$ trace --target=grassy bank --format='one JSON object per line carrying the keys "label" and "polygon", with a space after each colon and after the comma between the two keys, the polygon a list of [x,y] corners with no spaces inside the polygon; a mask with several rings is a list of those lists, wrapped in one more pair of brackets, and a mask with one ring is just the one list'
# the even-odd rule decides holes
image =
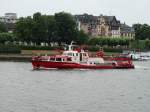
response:
{"label": "grassy bank", "polygon": [[10,55],[6,54],[0,54],[0,61],[13,61],[26,62],[30,62],[32,57],[33,56],[28,55],[14,54],[8,54]]}
{"label": "grassy bank", "polygon": [[[64,49],[62,48],[64,47],[58,47],[42,46],[26,46],[10,45],[0,45],[0,54],[35,54],[34,51],[38,53],[38,52],[40,53],[55,54],[55,52],[59,52]],[[111,52],[120,53],[124,50],[120,48],[114,48],[108,47],[110,48],[104,48],[103,50],[106,52]],[[100,50],[100,47],[94,46],[87,46],[85,49],[92,52],[95,52]]]}

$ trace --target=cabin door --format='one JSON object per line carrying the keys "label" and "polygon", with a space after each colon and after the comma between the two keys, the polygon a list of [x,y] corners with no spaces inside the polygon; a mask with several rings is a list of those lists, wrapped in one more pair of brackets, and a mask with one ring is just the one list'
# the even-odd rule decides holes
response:
{"label": "cabin door", "polygon": [[82,53],[80,53],[80,61],[82,61]]}

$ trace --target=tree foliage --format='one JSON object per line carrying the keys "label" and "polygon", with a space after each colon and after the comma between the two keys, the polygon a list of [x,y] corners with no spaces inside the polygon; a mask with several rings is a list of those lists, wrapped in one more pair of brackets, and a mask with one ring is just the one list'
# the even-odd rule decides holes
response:
{"label": "tree foliage", "polygon": [[102,37],[95,37],[97,38],[93,38],[89,40],[88,44],[91,45],[107,46],[115,46],[119,45],[124,46],[129,46],[129,44],[131,40],[132,39],[125,38],[127,37],[121,38],[123,37],[118,38],[114,38]]}
{"label": "tree foliage", "polygon": [[11,33],[2,32],[4,33],[0,33],[0,43],[2,44],[6,42],[7,41],[11,42],[16,41],[17,38]]}
{"label": "tree foliage", "polygon": [[68,13],[60,12],[61,13],[56,13],[54,17],[56,21],[56,24],[58,28],[57,32],[58,42],[64,42],[69,43],[73,40],[76,41],[77,35],[77,26],[75,21],[72,15]]}
{"label": "tree foliage", "polygon": [[6,32],[7,30],[7,29],[4,23],[2,22],[0,22],[0,32]]}
{"label": "tree foliage", "polygon": [[134,24],[133,27],[135,30],[135,39],[137,40],[141,40],[150,39],[150,26],[146,24]]}
{"label": "tree foliage", "polygon": [[83,32],[85,31],[80,30],[82,31],[78,31],[77,34],[77,39],[76,40],[77,44],[81,45],[82,44],[87,44],[88,40],[89,40],[89,36],[88,35]]}
{"label": "tree foliage", "polygon": [[[42,42],[48,42],[46,43],[55,42],[62,43],[62,42],[66,43],[70,43],[72,41],[79,41],[78,36],[81,36],[85,36],[82,31],[82,34],[82,35],[81,34],[81,32],[78,31],[76,22],[71,14],[63,12],[57,13],[53,16],[47,15],[40,15],[42,14],[38,12],[38,13],[33,14],[33,18],[30,17],[20,18],[16,25],[16,29],[15,32],[17,36],[21,41],[32,42],[33,42],[39,45]],[[81,40],[80,43],[82,42]]]}
{"label": "tree foliage", "polygon": [[32,34],[33,26],[33,21],[31,17],[26,17],[28,18],[20,18],[18,22],[16,24],[16,28],[15,33],[18,38],[20,41],[24,41],[29,42],[34,40],[33,37],[33,32]]}

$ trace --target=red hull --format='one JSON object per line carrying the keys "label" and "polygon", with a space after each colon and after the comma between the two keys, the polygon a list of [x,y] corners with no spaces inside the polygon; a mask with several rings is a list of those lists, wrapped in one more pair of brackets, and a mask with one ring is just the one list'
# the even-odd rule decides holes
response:
{"label": "red hull", "polygon": [[123,64],[123,63],[121,64],[116,66],[116,65],[110,63],[110,64],[93,65],[86,65],[70,62],[54,62],[44,61],[40,61],[32,60],[32,64],[34,69],[39,68],[51,68],[66,69],[127,69],[134,68],[134,66],[130,64]]}

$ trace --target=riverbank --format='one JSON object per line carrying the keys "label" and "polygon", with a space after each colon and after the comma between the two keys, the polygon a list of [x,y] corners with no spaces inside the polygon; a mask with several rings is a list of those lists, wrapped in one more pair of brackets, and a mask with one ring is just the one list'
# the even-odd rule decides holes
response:
{"label": "riverbank", "polygon": [[28,55],[16,54],[0,54],[0,61],[16,61],[29,62],[31,61],[32,55]]}
{"label": "riverbank", "polygon": [[[0,56],[0,61],[15,61],[30,62],[32,57],[32,56],[43,55],[58,55],[62,54],[63,51],[59,50],[21,50],[21,53],[16,54],[12,54],[8,53],[9,54],[1,53]],[[120,53],[112,52],[105,52],[105,55],[116,55]],[[93,56],[96,55],[96,52],[88,52],[89,54],[89,56]]]}
{"label": "riverbank", "polygon": [[32,57],[33,56],[42,55],[46,55],[44,54],[49,55],[58,55],[62,53],[60,51],[48,50],[21,50],[21,53],[16,54],[14,53],[15,54],[7,53],[9,54],[1,53],[0,56],[0,61],[15,61],[30,62]]}

